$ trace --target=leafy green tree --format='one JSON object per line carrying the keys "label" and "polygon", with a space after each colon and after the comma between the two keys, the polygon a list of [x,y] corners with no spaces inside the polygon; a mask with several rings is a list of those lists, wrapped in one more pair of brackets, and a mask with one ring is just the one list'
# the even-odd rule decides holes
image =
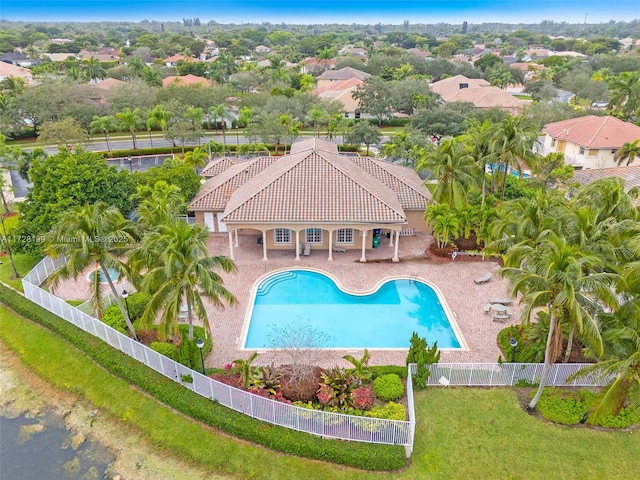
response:
{"label": "leafy green tree", "polygon": [[141,72],[140,76],[145,83],[146,84],[151,87],[162,87],[162,79],[159,71],[152,67],[144,67]]}
{"label": "leafy green tree", "polygon": [[534,409],[547,382],[547,374],[550,366],[559,355],[562,347],[562,325],[566,323],[574,326],[598,354],[602,353],[602,340],[595,313],[601,305],[614,309],[617,303],[613,286],[617,276],[602,271],[603,261],[598,257],[584,253],[579,247],[568,244],[565,239],[550,234],[543,238],[533,247],[526,244],[520,244],[511,249],[505,257],[505,268],[500,273],[510,281],[512,297],[522,293],[522,302],[525,306],[522,316],[523,321],[528,321],[534,309],[543,308],[550,316],[550,323],[545,352],[545,359],[538,390],[529,404],[529,409]]}
{"label": "leafy green tree", "polygon": [[132,137],[133,147],[134,151],[137,147],[136,140],[136,136],[135,132],[141,125],[140,109],[138,108],[132,109],[128,108],[123,112],[116,113],[116,118],[120,123],[121,129],[129,131]]}
{"label": "leafy green tree", "polygon": [[392,97],[392,91],[389,83],[378,77],[373,76],[366,79],[364,84],[356,88],[352,95],[354,99],[358,101],[359,109],[361,112],[369,114],[377,118],[379,127],[382,123],[382,120],[386,118],[394,109]]}
{"label": "leafy green tree", "polygon": [[151,294],[151,299],[141,318],[142,325],[151,325],[160,313],[159,339],[163,340],[177,331],[178,319],[182,305],[187,306],[187,320],[189,324],[188,340],[193,340],[193,326],[194,314],[201,322],[206,331],[211,331],[203,298],[207,298],[216,306],[233,305],[237,299],[223,285],[222,279],[216,270],[221,270],[227,273],[236,272],[236,267],[232,260],[223,256],[211,256],[207,246],[209,232],[205,226],[177,221],[172,223],[160,225],[157,229],[144,237],[139,248],[147,261],[144,267],[146,271],[140,284],[140,289]]}
{"label": "leafy green tree", "polygon": [[41,126],[38,137],[38,141],[42,144],[49,145],[65,145],[75,143],[79,143],[87,140],[87,134],[82,128],[79,122],[70,117],[57,121],[46,122]]}
{"label": "leafy green tree", "polygon": [[33,185],[27,194],[26,199],[21,208],[21,217],[16,234],[18,238],[29,239],[16,244],[16,250],[23,253],[41,254],[43,246],[39,239],[51,229],[59,214],[76,206],[103,201],[109,205],[114,205],[127,216],[131,210],[130,196],[135,190],[134,183],[129,172],[124,170],[119,172],[115,167],[110,167],[104,159],[103,154],[88,152],[78,148],[73,151],[61,147],[56,155],[34,159],[29,174]]}
{"label": "leafy green tree", "polygon": [[365,144],[366,146],[366,155],[369,156],[369,147],[373,144],[379,143],[382,137],[380,129],[365,121],[358,121],[351,131],[346,136],[346,142],[358,145]]}
{"label": "leafy green tree", "polygon": [[21,177],[26,181],[30,181],[29,172],[32,164],[35,160],[45,158],[48,156],[43,148],[39,147],[34,147],[31,151],[25,150],[20,150],[18,160],[18,172]]}
{"label": "leafy green tree", "polygon": [[110,138],[109,134],[113,131],[117,130],[117,125],[114,118],[111,116],[94,116],[90,128],[91,128],[90,133],[104,133],[105,139],[107,146],[107,150],[111,152]]}
{"label": "leafy green tree", "polygon": [[[109,269],[116,269],[122,275],[126,274],[126,269],[120,259],[136,240],[133,234],[133,224],[124,217],[118,209],[103,202],[98,202],[92,205],[75,206],[63,212],[47,236],[46,253],[53,258],[64,256],[68,262],[53,273],[52,280],[55,286],[61,279],[76,278],[91,265],[97,265],[92,282],[92,305],[100,318],[103,308],[101,286],[101,279],[105,278],[133,337],[137,339],[135,330],[122,303],[120,292],[117,291],[109,273]],[[102,275],[97,274],[99,269]]]}

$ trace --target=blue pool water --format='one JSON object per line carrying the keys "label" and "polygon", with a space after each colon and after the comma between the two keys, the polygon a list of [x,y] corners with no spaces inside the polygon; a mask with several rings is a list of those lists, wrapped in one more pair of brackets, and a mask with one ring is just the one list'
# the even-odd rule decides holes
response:
{"label": "blue pool water", "polygon": [[387,281],[374,293],[365,296],[347,294],[339,289],[331,278],[319,273],[305,270],[292,270],[277,273],[263,280],[258,287],[244,347],[250,349],[278,347],[274,332],[274,326],[295,325],[303,327],[309,324],[329,337],[323,348],[408,348],[411,336],[414,331],[421,337],[425,337],[430,344],[437,341],[439,348],[461,348],[460,343],[434,290],[425,283],[409,279],[396,279]]}
{"label": "blue pool water", "polygon": [[[109,268],[107,269],[110,279],[111,277],[112,281],[116,281],[120,278],[120,273],[116,270]],[[107,283],[107,279],[104,276],[103,272],[99,269],[99,279],[100,283]],[[92,271],[88,276],[89,281],[93,281],[95,275],[95,271]]]}

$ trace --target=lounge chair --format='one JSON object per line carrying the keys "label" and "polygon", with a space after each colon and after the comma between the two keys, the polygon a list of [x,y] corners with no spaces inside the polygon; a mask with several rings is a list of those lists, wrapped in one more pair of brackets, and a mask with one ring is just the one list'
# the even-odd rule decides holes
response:
{"label": "lounge chair", "polygon": [[486,304],[485,306],[484,304],[483,310],[485,314],[490,312],[491,308],[492,308],[492,304]]}
{"label": "lounge chair", "polygon": [[475,278],[474,281],[477,284],[483,284],[487,282],[491,279],[492,274],[493,273],[489,272],[484,275],[480,277]]}
{"label": "lounge chair", "polygon": [[342,247],[338,247],[334,246],[333,248],[332,246],[332,251],[338,253],[346,253],[346,249]]}
{"label": "lounge chair", "polygon": [[304,250],[303,255],[305,256],[309,256],[311,252],[311,245],[310,243],[306,243],[304,247]]}
{"label": "lounge chair", "polygon": [[497,321],[503,323],[504,323],[504,321],[510,318],[510,316],[505,314],[501,314],[495,313],[496,314],[492,314],[492,317],[493,321]]}

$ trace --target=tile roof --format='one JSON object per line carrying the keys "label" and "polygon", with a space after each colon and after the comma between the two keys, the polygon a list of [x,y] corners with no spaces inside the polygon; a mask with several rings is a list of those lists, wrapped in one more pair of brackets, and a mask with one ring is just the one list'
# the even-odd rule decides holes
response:
{"label": "tile roof", "polygon": [[355,69],[351,67],[345,67],[338,70],[329,70],[317,77],[320,80],[347,80],[352,78],[356,78],[360,80],[365,80],[371,76],[371,75],[365,72]]}
{"label": "tile roof", "polygon": [[[472,102],[476,108],[491,108],[493,107],[518,109],[524,107],[525,102],[511,95],[499,88],[490,86],[490,83],[483,79],[470,79],[462,75],[458,75],[435,82],[431,86],[432,90],[440,95],[445,102]],[[460,84],[467,84],[466,88],[460,88]]]}
{"label": "tile roof", "polygon": [[573,178],[576,181],[584,185],[603,178],[614,177],[618,177],[623,179],[625,183],[625,188],[628,190],[635,187],[640,187],[640,165],[632,165],[628,166],[625,166],[597,169],[588,169],[575,171]]}
{"label": "tile roof", "polygon": [[169,76],[164,78],[162,82],[164,87],[171,85],[189,85],[200,84],[206,87],[213,85],[211,81],[203,77],[197,76],[190,74],[183,76]]}
{"label": "tile roof", "polygon": [[328,97],[333,97],[339,96],[349,91],[353,90],[359,86],[365,84],[362,80],[355,78],[350,78],[350,79],[338,81],[322,87],[317,88],[312,92],[315,94],[321,96],[321,98]]}
{"label": "tile roof", "polygon": [[213,160],[208,163],[202,171],[202,175],[207,178],[215,176],[219,174],[230,167],[240,162],[238,159],[229,157],[222,157]]}
{"label": "tile roof", "polygon": [[113,89],[115,87],[126,84],[126,82],[117,79],[111,78],[107,78],[95,84],[95,88],[102,90],[109,91]]}
{"label": "tile roof", "polygon": [[223,211],[226,206],[233,193],[251,178],[281,157],[257,157],[257,158],[241,162],[231,166],[221,172],[217,175],[206,180],[190,204],[189,209],[194,211],[211,210]]}
{"label": "tile roof", "polygon": [[315,138],[294,142],[290,153],[282,157],[263,157],[234,164],[207,180],[190,205],[190,210],[224,210],[223,220],[227,222],[284,223],[354,223],[401,224],[406,223],[405,209],[425,209],[431,196],[415,172],[408,168],[368,158],[356,157],[351,158],[338,154],[337,146],[331,142]]}
{"label": "tile roof", "polygon": [[543,128],[543,132],[556,139],[571,142],[585,148],[597,149],[614,148],[620,148],[625,143],[632,142],[640,138],[640,127],[611,116],[598,117],[590,115],[548,124]]}

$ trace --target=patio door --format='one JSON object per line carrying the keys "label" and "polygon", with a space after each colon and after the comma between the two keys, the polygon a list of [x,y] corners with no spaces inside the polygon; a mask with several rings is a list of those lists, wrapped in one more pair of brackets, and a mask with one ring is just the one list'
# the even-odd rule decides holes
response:
{"label": "patio door", "polygon": [[215,232],[214,216],[213,212],[204,212],[204,221],[205,225],[209,230],[211,232]]}
{"label": "patio door", "polygon": [[217,218],[218,232],[227,232],[227,228],[225,223],[220,220],[222,216],[221,212],[216,215]]}

